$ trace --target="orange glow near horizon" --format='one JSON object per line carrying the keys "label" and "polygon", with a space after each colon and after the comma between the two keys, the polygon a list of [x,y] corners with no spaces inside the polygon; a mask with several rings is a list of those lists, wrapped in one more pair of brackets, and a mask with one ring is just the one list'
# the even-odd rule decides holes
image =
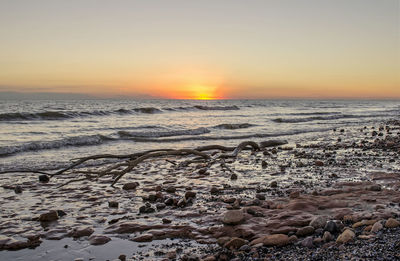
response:
{"label": "orange glow near horizon", "polygon": [[218,87],[216,86],[211,85],[195,84],[191,84],[182,88],[173,95],[172,96],[173,99],[183,99],[204,100],[208,100],[223,99],[223,95],[221,95],[218,91]]}

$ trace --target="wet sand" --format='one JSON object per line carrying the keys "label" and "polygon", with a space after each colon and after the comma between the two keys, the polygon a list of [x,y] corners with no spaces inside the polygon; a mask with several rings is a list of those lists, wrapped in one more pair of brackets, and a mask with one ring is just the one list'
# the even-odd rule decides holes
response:
{"label": "wet sand", "polygon": [[[348,259],[341,255],[369,244],[371,249],[378,240],[388,241],[383,246],[399,247],[400,238],[395,236],[400,218],[400,122],[393,121],[379,125],[337,129],[300,144],[288,144],[275,147],[268,147],[260,151],[242,151],[236,159],[227,159],[226,163],[233,172],[217,164],[209,168],[203,163],[182,165],[188,158],[166,157],[145,161],[120,180],[116,188],[109,187],[113,179],[107,176],[94,180],[77,182],[58,188],[62,184],[71,179],[71,174],[66,173],[47,182],[39,182],[37,174],[18,173],[1,175],[0,260],[72,260],[81,258],[85,260],[141,259],[146,260],[180,259],[185,260],[223,260],[292,259],[305,260],[321,253],[320,259],[329,258],[329,252],[338,259]],[[388,251],[388,258],[400,258]]]}

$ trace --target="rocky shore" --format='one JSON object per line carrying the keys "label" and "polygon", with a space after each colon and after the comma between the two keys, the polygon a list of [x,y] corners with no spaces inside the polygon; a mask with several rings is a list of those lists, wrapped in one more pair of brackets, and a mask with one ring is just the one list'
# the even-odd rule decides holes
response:
{"label": "rocky shore", "polygon": [[[110,188],[111,178],[105,177],[59,186],[72,178],[67,173],[49,181],[46,176],[23,173],[1,175],[0,259],[7,260],[28,257],[32,260],[54,259],[60,260],[245,260],[400,260],[400,158],[400,121],[391,121],[374,126],[363,126],[333,130],[313,137],[308,141],[284,144],[270,143],[259,151],[243,151],[237,158],[227,159],[224,166],[214,165],[210,167],[203,163],[181,164],[186,160],[172,156],[145,161],[122,179],[119,188]],[[51,247],[46,246],[50,242],[59,242]]]}

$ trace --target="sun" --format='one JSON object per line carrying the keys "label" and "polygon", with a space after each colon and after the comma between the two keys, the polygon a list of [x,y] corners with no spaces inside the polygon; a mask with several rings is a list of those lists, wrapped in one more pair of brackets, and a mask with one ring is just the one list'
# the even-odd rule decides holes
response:
{"label": "sun", "polygon": [[218,99],[220,98],[218,94],[217,93],[217,86],[209,85],[204,85],[196,84],[194,85],[190,85],[188,88],[191,94],[190,96],[191,99],[202,100],[209,100]]}

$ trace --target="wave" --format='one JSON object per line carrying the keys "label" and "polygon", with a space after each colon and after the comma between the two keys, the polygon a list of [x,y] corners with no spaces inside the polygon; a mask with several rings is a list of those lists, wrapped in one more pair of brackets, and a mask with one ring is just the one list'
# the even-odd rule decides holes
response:
{"label": "wave", "polygon": [[244,135],[220,136],[191,136],[187,137],[165,138],[161,139],[157,138],[136,137],[128,139],[137,142],[157,142],[161,143],[168,142],[194,141],[198,140],[202,141],[213,140],[236,140],[254,138],[262,138],[275,137],[295,135],[301,134],[305,133],[320,132],[331,130],[330,128],[322,128],[320,129],[315,129],[299,130],[287,132],[279,133],[271,133],[259,134],[259,133]]}
{"label": "wave", "polygon": [[213,128],[224,129],[232,130],[237,129],[249,128],[257,125],[246,123],[240,123],[236,124],[220,124],[213,127]]}
{"label": "wave", "polygon": [[0,121],[11,121],[44,120],[60,120],[79,117],[102,116],[117,114],[123,115],[124,114],[130,114],[139,113],[152,114],[162,112],[160,109],[152,107],[145,107],[143,108],[135,108],[131,110],[122,108],[117,110],[109,111],[98,110],[94,111],[48,111],[32,113],[28,112],[8,113],[4,113],[0,114]]}
{"label": "wave", "polygon": [[197,105],[193,106],[193,107],[200,110],[237,110],[241,109],[239,107],[235,105],[231,106],[208,106]]}
{"label": "wave", "polygon": [[21,144],[14,146],[6,146],[0,147],[0,157],[3,157],[18,153],[30,151],[35,151],[53,149],[72,146],[79,146],[98,145],[103,143],[107,141],[113,140],[115,139],[102,135],[98,134],[96,135],[90,135],[70,137],[58,140],[48,141],[37,141],[26,143]]}
{"label": "wave", "polygon": [[201,128],[182,130],[178,130],[159,132],[160,131],[148,132],[134,132],[120,131],[119,130],[118,135],[123,138],[136,138],[134,137],[140,138],[153,137],[151,138],[169,137],[176,136],[197,135],[205,134],[210,132],[210,130],[206,128],[202,127],[199,127]]}
{"label": "wave", "polygon": [[273,122],[280,123],[298,123],[314,121],[324,121],[341,119],[350,118],[364,118],[383,117],[388,115],[375,114],[373,115],[350,115],[338,114],[340,115],[322,116],[317,116],[301,118],[278,118],[272,119]]}

